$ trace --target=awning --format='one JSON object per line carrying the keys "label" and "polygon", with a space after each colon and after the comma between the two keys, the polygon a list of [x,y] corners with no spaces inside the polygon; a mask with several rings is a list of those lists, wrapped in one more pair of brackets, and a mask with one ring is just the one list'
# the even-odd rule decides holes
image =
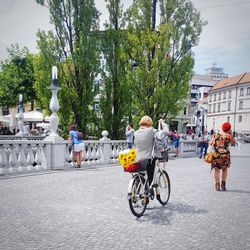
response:
{"label": "awning", "polygon": [[[24,121],[29,122],[42,122],[44,118],[42,113],[38,111],[28,111],[30,112],[25,112],[23,113],[24,117]],[[15,117],[16,117],[17,119],[18,115],[17,113]]]}

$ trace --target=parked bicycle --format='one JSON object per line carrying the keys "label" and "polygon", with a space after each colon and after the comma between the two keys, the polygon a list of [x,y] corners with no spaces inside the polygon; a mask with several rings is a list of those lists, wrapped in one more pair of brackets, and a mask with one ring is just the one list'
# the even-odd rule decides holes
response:
{"label": "parked bicycle", "polygon": [[137,217],[141,217],[144,213],[148,204],[150,198],[152,201],[155,197],[159,202],[163,206],[168,203],[170,196],[170,179],[168,174],[165,168],[166,162],[161,162],[158,158],[155,163],[155,168],[153,180],[149,187],[147,173],[146,171],[148,163],[148,160],[145,160],[135,163],[134,170],[128,171],[132,173],[132,177],[129,183],[128,188],[128,196],[129,206],[132,213]]}

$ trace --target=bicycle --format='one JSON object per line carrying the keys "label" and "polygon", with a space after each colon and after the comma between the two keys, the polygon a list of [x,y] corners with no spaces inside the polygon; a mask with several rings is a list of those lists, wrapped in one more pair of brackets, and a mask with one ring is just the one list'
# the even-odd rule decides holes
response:
{"label": "bicycle", "polygon": [[132,173],[132,177],[129,183],[128,188],[128,200],[130,209],[134,216],[139,217],[143,216],[150,198],[152,201],[156,197],[160,204],[164,206],[168,203],[170,196],[170,190],[171,192],[170,183],[170,179],[165,167],[166,162],[162,162],[158,159],[156,159],[153,180],[149,188],[148,179],[146,168],[148,164],[147,160],[141,162],[141,168],[136,172]]}

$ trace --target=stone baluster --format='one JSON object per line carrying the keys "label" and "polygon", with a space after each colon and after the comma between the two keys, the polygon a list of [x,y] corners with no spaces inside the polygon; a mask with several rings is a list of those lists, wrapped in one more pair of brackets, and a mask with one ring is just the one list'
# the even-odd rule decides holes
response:
{"label": "stone baluster", "polygon": [[95,144],[93,144],[92,157],[93,157],[92,162],[95,163],[96,163],[97,159],[97,145]]}
{"label": "stone baluster", "polygon": [[43,169],[47,169],[47,164],[46,157],[44,151],[44,146],[45,145],[39,144],[39,148],[41,156],[41,168]]}
{"label": "stone baluster", "polygon": [[88,149],[86,155],[86,160],[88,161],[85,163],[89,165],[91,161],[91,147],[89,143],[88,145]]}
{"label": "stone baluster", "polygon": [[42,156],[41,149],[40,145],[38,145],[36,146],[37,150],[35,156],[35,161],[37,164],[35,167],[36,171],[37,170],[41,169],[42,160]]}
{"label": "stone baluster", "polygon": [[24,151],[25,145],[20,145],[20,149],[18,157],[18,171],[21,172],[22,172],[26,164],[26,159]]}
{"label": "stone baluster", "polygon": [[6,154],[6,148],[3,144],[0,148],[0,174],[4,174],[7,173],[7,169],[6,168],[8,164],[8,162]]}
{"label": "stone baluster", "polygon": [[10,151],[11,149],[9,160],[9,167],[10,165],[9,171],[10,173],[14,172],[14,168],[17,166],[18,162],[16,154],[15,146],[13,145],[11,145]]}
{"label": "stone baluster", "polygon": [[34,157],[32,146],[33,145],[29,145],[29,148],[27,158],[27,166],[28,164],[27,169],[27,170],[31,171],[29,170],[33,169]]}
{"label": "stone baluster", "polygon": [[101,155],[101,146],[99,143],[97,146],[97,154],[96,155],[97,159],[97,163],[100,163]]}

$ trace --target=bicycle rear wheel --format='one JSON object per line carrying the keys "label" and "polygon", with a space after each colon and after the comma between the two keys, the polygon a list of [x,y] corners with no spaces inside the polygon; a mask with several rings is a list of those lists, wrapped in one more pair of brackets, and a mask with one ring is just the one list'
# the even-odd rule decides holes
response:
{"label": "bicycle rear wheel", "polygon": [[131,188],[131,194],[129,191],[128,195],[129,199],[128,198],[130,210],[133,214],[134,215],[139,218],[140,217],[143,215],[147,206],[147,203],[148,199],[145,193],[145,188],[144,186],[145,180],[144,176],[139,174],[133,180],[133,182]]}
{"label": "bicycle rear wheel", "polygon": [[170,197],[170,193],[171,189],[170,184],[170,180],[168,175],[166,171],[163,170],[160,174],[158,179],[157,192],[157,196],[156,194],[157,200],[161,203],[159,204],[165,205],[167,204]]}

